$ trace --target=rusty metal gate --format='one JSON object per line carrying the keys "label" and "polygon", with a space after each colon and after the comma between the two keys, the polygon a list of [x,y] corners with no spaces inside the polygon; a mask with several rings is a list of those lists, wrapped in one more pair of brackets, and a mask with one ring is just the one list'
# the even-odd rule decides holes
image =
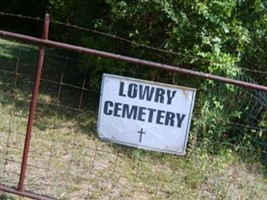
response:
{"label": "rusty metal gate", "polygon": [[[140,155],[138,151],[133,155],[128,153],[126,149],[118,147],[113,148],[112,144],[105,144],[98,142],[94,134],[95,123],[91,115],[96,115],[96,111],[90,111],[82,112],[85,101],[98,95],[96,91],[92,91],[86,87],[87,75],[78,79],[82,80],[77,84],[65,82],[66,71],[69,70],[68,66],[80,61],[67,57],[60,57],[54,58],[53,65],[60,65],[57,78],[53,80],[51,71],[43,70],[45,56],[49,63],[49,57],[46,53],[46,47],[52,47],[58,49],[62,49],[74,52],[112,59],[142,66],[159,69],[169,72],[186,74],[195,77],[213,80],[226,84],[230,84],[245,88],[267,92],[267,87],[250,82],[231,79],[163,64],[91,49],[48,40],[50,18],[47,14],[44,21],[43,34],[41,39],[0,30],[0,37],[5,38],[10,38],[39,46],[39,49],[32,49],[38,56],[36,71],[33,83],[26,78],[21,81],[20,67],[21,63],[21,52],[17,53],[17,59],[13,70],[0,69],[3,77],[11,77],[13,83],[11,92],[3,92],[7,97],[6,101],[11,101],[15,94],[19,82],[27,85],[20,89],[27,91],[24,95],[28,100],[21,106],[19,100],[16,105],[6,104],[18,108],[11,112],[3,113],[3,123],[24,124],[15,129],[4,127],[5,133],[1,133],[1,142],[7,142],[1,154],[4,169],[0,169],[6,179],[0,178],[0,190],[11,193],[35,199],[53,199],[57,198],[82,199],[88,198],[93,199],[99,199],[104,198],[100,192],[106,194],[112,191],[108,198],[143,199],[151,198],[146,194],[150,194],[156,199],[171,198],[174,193],[183,199],[182,188],[167,188],[168,183],[163,181],[167,176],[180,177],[176,173],[176,169],[161,161],[156,155],[153,162],[149,161],[151,154]],[[45,94],[46,88],[55,88],[53,98]],[[68,102],[63,98],[66,93],[74,98],[73,102]],[[157,173],[162,175],[159,182],[151,180]],[[12,151],[20,152],[18,157],[10,156]],[[22,114],[28,111],[27,106],[30,106],[28,119]],[[87,139],[88,135],[78,134],[83,131],[89,132],[90,140]],[[149,174],[145,175],[141,171],[149,167]],[[42,118],[43,114],[50,115],[49,120]],[[148,183],[142,183],[141,177],[146,177]],[[119,174],[123,169],[128,169],[126,174]],[[232,176],[236,171],[232,169],[231,180],[236,180]],[[134,169],[130,168],[129,163],[134,163]],[[65,195],[66,191],[72,191],[71,195]],[[231,190],[234,185],[229,185],[227,189]],[[247,178],[254,184],[254,178]],[[26,128],[26,136],[23,132],[22,128]],[[33,87],[32,94],[28,91]],[[37,107],[38,100],[42,103]],[[39,90],[43,91],[39,97]],[[14,136],[13,132],[20,132]],[[267,186],[260,186],[262,190]],[[182,176],[178,181],[183,181]],[[49,149],[48,153],[44,148]],[[53,118],[56,114],[57,118]]]}

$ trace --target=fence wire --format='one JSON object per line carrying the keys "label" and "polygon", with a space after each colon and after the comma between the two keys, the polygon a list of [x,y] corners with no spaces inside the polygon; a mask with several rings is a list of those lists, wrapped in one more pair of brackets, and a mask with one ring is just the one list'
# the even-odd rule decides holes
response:
{"label": "fence wire", "polygon": [[[96,133],[96,124],[98,107],[99,89],[91,87],[89,77],[91,67],[100,67],[85,59],[77,59],[74,54],[66,57],[66,52],[57,53],[54,49],[49,49],[46,54],[41,83],[39,99],[33,131],[31,143],[25,190],[59,199],[241,199],[267,199],[266,168],[267,163],[266,122],[267,104],[266,93],[233,87],[231,94],[226,88],[225,84],[216,82],[213,89],[206,91],[198,91],[193,127],[191,131],[187,157],[182,157],[137,149],[100,141]],[[0,183],[9,187],[16,188],[18,183],[27,122],[28,112],[38,48],[0,39],[0,45],[0,158]],[[224,99],[220,103],[225,111],[230,115],[233,111],[237,111],[232,118],[224,118],[219,115],[209,116],[203,114],[204,105],[199,101],[201,95],[205,95],[211,99]],[[206,142],[208,135],[204,132],[206,128],[197,124],[204,116],[210,119],[210,126],[223,127],[222,134],[217,136],[213,141]],[[152,79],[141,73],[136,73],[129,69],[124,75],[139,78]],[[160,72],[160,81],[169,82],[174,82],[173,77]],[[254,81],[250,78],[244,75],[237,78],[250,82]],[[178,83],[198,87],[189,81],[183,80]]]}
{"label": "fence wire", "polygon": [[[82,27],[74,24],[70,24],[69,22],[64,22],[55,20],[51,20],[51,25],[56,27],[54,28],[59,29],[63,28],[63,32],[73,30],[77,32],[83,32],[87,34],[91,34],[102,37],[103,38],[108,38],[117,42],[121,42],[129,44],[134,47],[138,48],[143,48],[149,51],[158,53],[163,55],[157,55],[160,57],[172,56],[176,58],[189,58],[202,61],[208,63],[212,62],[210,60],[197,55],[181,53],[182,52],[176,52],[159,47],[151,46],[136,42],[124,37],[109,33],[86,27]],[[30,16],[19,14],[0,12],[0,16],[4,18],[16,18],[20,20],[30,20],[32,22],[27,26],[32,26],[36,23],[40,24],[41,26],[41,22],[45,19],[43,18]],[[267,72],[265,71],[254,69],[253,70],[248,68],[243,67],[239,67],[240,69],[257,74],[267,74]],[[124,52],[126,55],[127,53],[126,51],[125,53],[123,48],[120,48],[120,52]],[[163,61],[168,62],[168,58]],[[217,64],[225,64],[223,63],[217,62]],[[121,45],[116,45],[119,46]]]}

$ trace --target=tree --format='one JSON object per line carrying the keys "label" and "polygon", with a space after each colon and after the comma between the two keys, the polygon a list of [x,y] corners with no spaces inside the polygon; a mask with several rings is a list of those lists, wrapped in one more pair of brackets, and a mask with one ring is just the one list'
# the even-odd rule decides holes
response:
{"label": "tree", "polygon": [[[47,10],[48,2],[48,0],[44,0],[39,2],[37,2],[33,0],[14,0],[4,1],[2,0],[1,5],[0,11],[3,12],[7,13],[24,15],[34,17],[39,17],[43,18]],[[33,20],[26,19],[7,16],[2,16],[3,21],[2,19],[0,22],[0,27],[3,29],[7,29],[7,30],[25,34],[32,35],[40,37],[41,34],[42,22]]]}
{"label": "tree", "polygon": [[[98,34],[92,34],[74,29],[68,29],[52,23],[50,38],[66,42],[106,51],[145,59],[179,66],[218,75],[235,78],[244,73],[240,67],[266,71],[267,58],[265,55],[267,50],[266,38],[267,32],[267,3],[262,0],[253,0],[249,1],[239,0],[217,0],[211,1],[189,0],[185,1],[179,0],[102,0],[98,1],[90,0],[86,1],[80,0],[48,0],[44,4],[54,20],[89,28],[120,36],[132,42],[127,42]],[[198,118],[204,119],[194,126],[201,127],[206,137],[219,138],[227,131],[225,124],[240,115],[240,111],[233,108],[230,113],[225,113],[223,104],[231,106],[228,97],[221,97],[219,92],[235,92],[235,88],[228,85],[218,86],[212,81],[194,80],[176,75],[166,73],[167,79],[175,83],[193,86],[199,88],[199,103]],[[131,73],[144,75],[149,79],[161,81],[165,78],[159,70],[150,70],[137,66],[130,68],[124,63],[92,56],[85,56],[88,62],[87,66],[90,70],[90,83],[92,87],[100,87],[101,73],[106,72],[120,74]],[[14,10],[18,6],[34,16],[34,6],[38,6],[29,0],[27,6],[33,5],[33,7],[25,8],[20,4],[10,6]],[[144,48],[144,46],[150,46],[172,52],[174,54],[168,54],[161,51],[156,51],[151,48]],[[265,74],[255,77],[262,85],[266,80]],[[221,125],[213,126],[215,119],[221,119]]]}
{"label": "tree", "polygon": [[[100,19],[98,24],[101,29],[114,33],[127,38],[139,44],[148,45],[179,53],[175,56],[165,56],[165,59],[158,59],[157,53],[149,51],[144,52],[137,45],[133,45],[128,54],[147,59],[158,61],[209,73],[234,78],[243,73],[240,67],[264,70],[266,63],[266,34],[267,28],[266,7],[266,3],[260,0],[246,1],[238,1],[222,0],[208,1],[190,0],[186,1],[172,0],[138,0],[134,1],[124,0],[105,0],[111,9],[107,16]],[[232,106],[231,101],[230,94],[235,92],[235,88],[227,85],[223,86],[216,84],[212,81],[202,81],[194,80],[195,85],[201,91],[198,98],[201,110],[197,110],[199,120],[195,121],[195,127],[201,127],[204,137],[209,139],[210,142],[220,139],[229,133],[229,126],[226,125],[234,118],[239,118],[241,114],[239,108],[235,107],[225,110],[224,105]],[[262,77],[258,76],[258,81],[266,81],[266,76]],[[229,96],[221,96],[221,92],[228,92]],[[147,69],[145,73],[150,73]],[[182,80],[180,76],[178,80]],[[192,79],[190,79],[192,86]]]}

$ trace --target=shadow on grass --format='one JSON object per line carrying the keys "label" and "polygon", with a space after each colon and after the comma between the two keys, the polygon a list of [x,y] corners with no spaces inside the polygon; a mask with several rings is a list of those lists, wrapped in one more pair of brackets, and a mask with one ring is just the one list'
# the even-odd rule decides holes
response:
{"label": "shadow on grass", "polygon": [[[65,126],[65,122],[74,121],[82,133],[86,133],[91,139],[99,139],[96,132],[97,126],[97,116],[99,96],[99,91],[85,91],[81,90],[84,81],[85,83],[85,88],[89,88],[87,77],[80,71],[78,67],[83,61],[78,60],[63,56],[57,56],[48,52],[45,61],[42,78],[47,80],[41,81],[40,89],[39,102],[36,113],[34,127],[42,131],[55,126]],[[33,84],[33,79],[37,57],[37,49],[33,48],[21,48],[19,52],[16,46],[12,46],[1,51],[0,60],[1,65],[0,68],[14,73],[18,62],[19,68],[18,72],[24,76],[15,76],[11,73],[0,72],[0,103],[4,106],[10,106],[14,109],[12,112],[20,113],[24,118],[28,118],[29,106]],[[138,159],[157,160],[161,160],[165,159],[167,161],[174,157],[173,155],[164,155],[160,153],[142,150],[137,149],[120,145],[109,144],[116,155],[120,154],[130,158]],[[249,160],[259,160],[266,169],[266,153],[262,153],[262,160],[257,157]],[[224,148],[221,144],[215,142],[215,145],[220,145]],[[174,162],[173,167],[178,163]],[[81,108],[83,112],[79,111]],[[239,154],[243,157],[245,155]]]}
{"label": "shadow on grass", "polygon": [[[82,90],[82,88],[90,88],[88,84],[87,76],[80,70],[80,66],[86,64],[81,60],[73,59],[67,56],[59,56],[53,53],[53,51],[47,50],[42,75],[42,79],[40,86],[39,102],[37,107],[34,126],[43,131],[47,126],[55,126],[55,115],[62,121],[66,121],[75,120],[80,126],[83,132],[88,132],[91,136],[96,137],[96,125],[98,105],[99,95],[99,91],[93,90]],[[19,110],[22,116],[23,114],[26,119],[28,117],[29,107],[33,85],[35,69],[37,58],[37,50],[36,48],[20,46],[8,41],[3,41],[7,45],[2,47],[0,58],[1,64],[1,69],[9,71],[11,73],[1,72],[0,70],[0,91],[3,97],[1,103],[5,106],[12,105],[16,111]],[[18,65],[18,70],[19,76],[15,76],[13,73]],[[24,57],[29,57],[28,62],[23,60]],[[85,112],[80,112],[79,110],[83,110]]]}
{"label": "shadow on grass", "polygon": [[16,198],[3,194],[0,194],[0,200],[16,200]]}

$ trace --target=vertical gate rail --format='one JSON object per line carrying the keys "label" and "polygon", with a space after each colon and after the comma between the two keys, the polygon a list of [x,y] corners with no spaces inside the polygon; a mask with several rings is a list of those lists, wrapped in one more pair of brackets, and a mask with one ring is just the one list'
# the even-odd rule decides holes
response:
{"label": "vertical gate rail", "polygon": [[[31,102],[28,119],[27,128],[25,139],[23,155],[21,165],[21,169],[18,186],[17,189],[14,189],[9,187],[3,186],[0,183],[0,190],[7,192],[35,199],[49,200],[54,198],[48,197],[42,196],[42,195],[29,192],[25,191],[24,188],[28,162],[30,146],[32,131],[33,126],[34,122],[34,117],[38,100],[39,90],[40,83],[45,54],[45,46],[40,44],[39,48],[38,59],[36,67],[35,79],[33,88],[32,93]],[[42,35],[42,39],[44,40],[48,40],[50,18],[49,14],[46,14],[45,17],[43,25]]]}
{"label": "vertical gate rail", "polygon": [[[33,89],[29,115],[28,118],[27,130],[26,135],[23,155],[21,169],[20,178],[18,186],[18,190],[21,192],[24,191],[24,187],[26,174],[27,165],[29,154],[30,143],[32,132],[33,125],[34,121],[34,116],[38,99],[40,81],[41,79],[41,75],[44,61],[45,51],[45,46],[39,46],[38,60],[36,68],[35,80]],[[50,18],[48,14],[46,14],[44,24],[42,35],[42,39],[47,40],[48,38],[49,26],[49,22]]]}

